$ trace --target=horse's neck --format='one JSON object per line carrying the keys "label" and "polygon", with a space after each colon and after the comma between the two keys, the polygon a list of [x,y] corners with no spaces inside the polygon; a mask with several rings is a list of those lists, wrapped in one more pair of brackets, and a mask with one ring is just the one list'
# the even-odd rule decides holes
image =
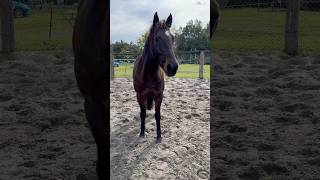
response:
{"label": "horse's neck", "polygon": [[152,61],[156,61],[156,59],[154,59],[151,57],[145,56],[141,56],[143,57],[142,61],[144,61],[141,63],[145,64],[143,66],[143,79],[147,81],[158,81],[159,79],[158,74],[159,74],[158,70],[159,72],[159,65],[151,63]]}

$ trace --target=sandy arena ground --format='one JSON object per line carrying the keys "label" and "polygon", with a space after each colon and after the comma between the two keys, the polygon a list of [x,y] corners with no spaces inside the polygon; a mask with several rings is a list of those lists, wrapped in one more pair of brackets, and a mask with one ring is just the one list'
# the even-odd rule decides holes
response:
{"label": "sandy arena ground", "polygon": [[[70,179],[89,180],[96,179],[95,172],[96,148],[87,123],[84,117],[82,99],[76,86],[73,69],[73,60],[71,52],[17,52],[9,57],[0,56],[0,170],[0,179],[8,180],[13,179]],[[165,96],[162,107],[162,118],[161,123],[163,140],[161,144],[155,144],[155,121],[153,117],[153,111],[148,111],[146,122],[147,137],[144,139],[138,138],[140,124],[138,107],[131,81],[126,79],[113,79],[111,83],[111,149],[112,179],[150,179],[154,178],[165,179],[169,177],[176,179],[208,179],[209,173],[209,80],[171,79],[166,82]]]}
{"label": "sandy arena ground", "polygon": [[156,132],[154,114],[154,109],[147,111],[146,126],[146,138],[139,138],[140,126],[140,110],[133,87],[132,80],[122,79],[114,79],[111,83],[111,165],[111,179],[117,180],[120,179],[208,179],[210,158],[209,149],[209,117],[209,94],[209,80],[185,79],[180,79],[172,78],[165,82],[165,89],[161,115],[162,141],[159,145],[155,143]]}
{"label": "sandy arena ground", "polygon": [[18,52],[9,57],[1,57],[0,64],[0,165],[0,178],[5,180],[28,179],[95,179],[95,168],[96,152],[95,143],[93,139],[84,116],[83,105],[83,101],[76,86],[73,69],[73,60],[71,52]]}
{"label": "sandy arena ground", "polygon": [[[211,141],[212,147],[212,180],[235,179],[259,180],[319,179],[320,175],[320,56],[299,56],[290,58],[280,54],[264,55],[246,55],[228,52],[215,59],[214,69],[214,77],[211,82],[213,92]],[[95,178],[96,147],[84,116],[82,100],[74,79],[72,54],[68,52],[18,52],[9,57],[0,56],[0,179],[71,179],[87,180]],[[165,96],[162,108],[162,120],[163,142],[155,145],[155,122],[152,111],[147,112],[148,117],[146,121],[147,135],[145,139],[138,138],[140,122],[139,117],[139,109],[132,86],[132,81],[125,79],[114,79],[111,83],[111,149],[112,167],[111,171],[113,179],[146,179],[170,177],[174,179],[208,179],[209,163],[209,106],[209,81],[182,79],[171,79],[166,82]]]}
{"label": "sandy arena ground", "polygon": [[320,179],[320,56],[299,56],[290,58],[282,54],[260,55],[244,55],[228,53],[215,58],[213,67],[215,72],[211,82],[212,94],[212,113],[211,144],[211,156],[212,160],[211,169],[213,173],[211,179],[218,180],[236,179],[255,180],[265,180]]}

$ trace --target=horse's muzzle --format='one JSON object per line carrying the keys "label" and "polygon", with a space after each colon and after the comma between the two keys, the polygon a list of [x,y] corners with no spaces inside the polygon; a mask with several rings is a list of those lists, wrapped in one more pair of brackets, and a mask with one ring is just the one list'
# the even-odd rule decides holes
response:
{"label": "horse's muzzle", "polygon": [[178,65],[176,64],[177,65],[168,64],[167,67],[167,74],[170,78],[171,77],[175,75],[178,69]]}

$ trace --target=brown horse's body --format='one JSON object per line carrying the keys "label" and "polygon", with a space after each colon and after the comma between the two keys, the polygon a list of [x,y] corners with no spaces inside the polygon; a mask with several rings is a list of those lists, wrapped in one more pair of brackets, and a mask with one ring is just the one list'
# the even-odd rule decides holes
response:
{"label": "brown horse's body", "polygon": [[[133,71],[134,83],[134,87],[135,91],[145,97],[150,97],[147,99],[153,99],[163,93],[164,89],[164,73],[162,69],[158,68],[155,72],[151,73],[147,73],[142,71],[137,70],[138,67],[142,67],[145,62],[143,62],[147,59],[142,59],[141,55],[135,62],[135,67]],[[150,109],[151,107],[147,108]]]}
{"label": "brown horse's body", "polygon": [[217,27],[219,19],[220,14],[220,10],[218,9],[220,9],[219,5],[216,0],[211,0],[210,3],[210,37],[211,39]]}
{"label": "brown horse's body", "polygon": [[74,65],[74,69],[78,86],[85,100],[84,105],[85,113],[97,146],[98,157],[97,164],[97,172],[99,179],[109,179],[108,175],[109,169],[109,119],[107,112],[108,104],[108,83],[109,65],[107,53],[109,51],[108,44],[107,24],[109,24],[109,5],[107,0],[82,0],[79,5],[77,18],[75,22],[73,36],[73,47],[75,60]]}
{"label": "brown horse's body", "polygon": [[137,93],[137,99],[140,107],[141,127],[141,131],[140,136],[144,136],[145,126],[146,109],[150,110],[152,107],[153,100],[155,103],[155,111],[159,113],[154,115],[159,119],[157,122],[157,137],[159,136],[158,142],[160,142],[161,136],[160,123],[160,109],[163,97],[164,85],[164,75],[163,70],[159,68],[155,71],[151,73],[148,73],[144,71],[139,70],[143,65],[147,59],[141,57],[136,60],[134,67],[133,74],[134,79],[133,80],[134,88]]}
{"label": "brown horse's body", "polygon": [[173,52],[173,46],[174,40],[172,35],[169,30],[171,26],[172,20],[171,13],[166,21],[159,21],[157,13],[155,13],[152,27],[151,28],[146,42],[144,47],[143,54],[136,61],[134,65],[133,76],[133,80],[134,88],[136,92],[138,101],[140,108],[141,127],[140,136],[144,138],[145,132],[145,125],[146,109],[151,109],[153,101],[155,102],[155,115],[157,130],[157,142],[161,142],[160,114],[160,110],[163,97],[164,85],[164,72],[169,76],[174,76],[178,68],[178,63]]}

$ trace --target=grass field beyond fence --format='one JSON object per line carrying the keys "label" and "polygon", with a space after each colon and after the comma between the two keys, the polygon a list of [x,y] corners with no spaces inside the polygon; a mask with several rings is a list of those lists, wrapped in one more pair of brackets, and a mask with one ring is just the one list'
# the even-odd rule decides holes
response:
{"label": "grass field beyond fence", "polygon": [[70,49],[71,47],[73,27],[73,20],[70,18],[75,17],[76,7],[72,6],[67,6],[65,7],[53,8],[52,27],[52,33],[51,40],[49,40],[50,14],[50,9],[46,8],[41,10],[37,9],[32,9],[29,16],[22,18],[15,18],[15,25],[16,47],[17,50],[45,50],[66,49]]}
{"label": "grass field beyond fence", "polygon": [[[284,50],[284,39],[286,15],[286,10],[282,9],[274,11],[270,9],[262,9],[259,11],[255,8],[238,8],[236,9],[225,9],[221,11],[221,18],[214,38],[214,42],[211,42],[214,49],[224,49],[231,50],[229,49],[249,51],[254,50]],[[299,38],[300,51],[307,52],[320,52],[320,11],[300,11],[299,24]]]}
{"label": "grass field beyond fence", "polygon": [[[286,11],[284,9],[275,11],[268,9],[262,9],[259,11],[255,8],[238,8],[236,9],[223,9],[221,12],[221,19],[215,35],[213,46],[215,49],[228,50],[240,50],[247,51],[258,50],[262,51],[277,50],[283,50],[284,46],[284,38]],[[36,8],[31,11],[29,16],[24,18],[15,18],[16,50],[43,50],[66,49],[70,49],[72,40],[72,14],[74,18],[76,14],[76,6],[65,6],[63,7],[54,7],[53,14],[52,39],[49,39],[50,8],[45,8],[41,10]],[[299,34],[300,50],[304,52],[320,52],[320,11],[300,11]]]}
{"label": "grass field beyond fence", "polygon": [[[195,64],[180,64],[178,70],[177,75],[176,73],[175,77],[180,78],[198,78],[199,76],[199,65]],[[121,65],[118,67],[114,67],[115,71],[115,78],[132,78],[132,76],[133,64],[124,64],[126,65]],[[205,79],[209,79],[210,77],[210,65],[204,65],[204,77]]]}

